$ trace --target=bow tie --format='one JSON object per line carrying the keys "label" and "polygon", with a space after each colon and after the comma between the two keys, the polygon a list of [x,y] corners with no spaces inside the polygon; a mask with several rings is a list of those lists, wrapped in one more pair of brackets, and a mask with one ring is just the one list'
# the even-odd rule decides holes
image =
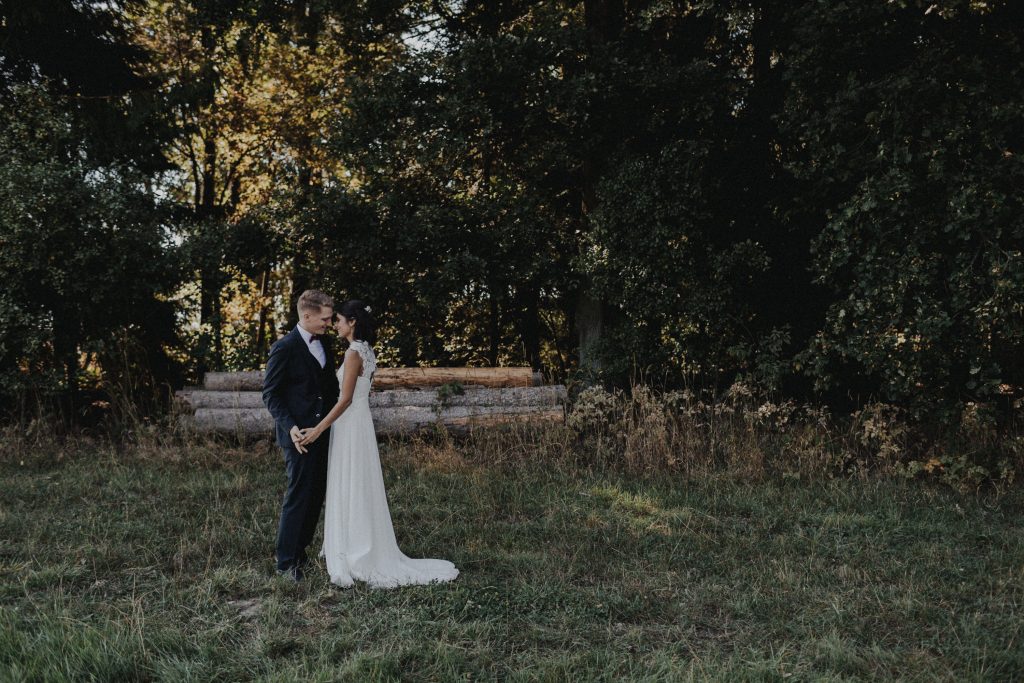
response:
{"label": "bow tie", "polygon": [[309,343],[311,344],[315,341],[317,341],[321,339],[321,335],[318,335],[314,334],[310,336]]}

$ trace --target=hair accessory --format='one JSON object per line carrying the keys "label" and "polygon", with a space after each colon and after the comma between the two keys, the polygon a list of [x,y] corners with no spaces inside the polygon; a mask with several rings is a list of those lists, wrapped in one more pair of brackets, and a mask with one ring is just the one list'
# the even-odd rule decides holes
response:
{"label": "hair accessory", "polygon": [[368,305],[366,305],[364,310],[367,312],[371,312],[372,310],[370,306]]}

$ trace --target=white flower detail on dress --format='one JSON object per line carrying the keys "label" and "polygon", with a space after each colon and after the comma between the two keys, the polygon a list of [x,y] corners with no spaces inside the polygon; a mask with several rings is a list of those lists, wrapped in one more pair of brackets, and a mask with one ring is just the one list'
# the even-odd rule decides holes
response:
{"label": "white flower detail on dress", "polygon": [[362,370],[359,377],[366,377],[371,379],[377,368],[375,355],[373,350],[367,342],[363,340],[353,340],[350,345],[349,350],[353,350],[358,353],[362,361]]}

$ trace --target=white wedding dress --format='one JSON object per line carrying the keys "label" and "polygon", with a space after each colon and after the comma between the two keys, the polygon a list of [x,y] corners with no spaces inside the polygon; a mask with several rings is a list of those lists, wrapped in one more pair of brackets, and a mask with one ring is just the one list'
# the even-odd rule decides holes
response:
{"label": "white wedding dress", "polygon": [[[375,432],[368,401],[376,360],[372,349],[366,342],[355,340],[346,353],[358,353],[362,360],[362,370],[356,381],[352,402],[331,427],[330,433],[323,548],[320,555],[325,558],[331,583],[350,588],[355,580],[360,580],[375,588],[391,588],[405,585],[452,581],[460,573],[452,562],[438,559],[412,559],[404,555],[397,545],[385,490]],[[343,378],[344,366],[338,369],[339,384]]]}

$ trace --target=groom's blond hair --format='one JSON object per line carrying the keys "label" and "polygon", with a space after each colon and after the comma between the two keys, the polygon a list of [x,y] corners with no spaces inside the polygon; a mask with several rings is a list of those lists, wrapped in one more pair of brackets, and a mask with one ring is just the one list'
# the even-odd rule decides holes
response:
{"label": "groom's blond hair", "polygon": [[334,305],[333,299],[328,295],[318,290],[306,290],[300,296],[297,303],[297,308],[300,315],[305,311],[314,312],[318,312],[325,307],[329,307],[333,309]]}

